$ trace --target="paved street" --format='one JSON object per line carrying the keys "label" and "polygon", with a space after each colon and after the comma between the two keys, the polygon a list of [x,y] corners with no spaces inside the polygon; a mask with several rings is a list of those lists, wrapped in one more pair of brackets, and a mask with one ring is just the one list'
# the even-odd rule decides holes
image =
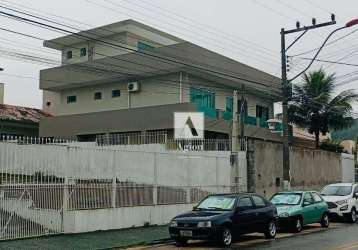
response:
{"label": "paved street", "polygon": [[[266,240],[261,234],[255,234],[243,237],[232,245],[232,249],[257,250],[255,249],[274,250],[286,249],[293,250],[313,249],[316,250],[358,250],[358,225],[353,225],[338,223],[332,223],[330,229],[326,230],[321,228],[317,225],[306,227],[304,231],[300,234],[282,233],[278,235],[276,240]],[[206,249],[220,249],[214,245],[203,242],[192,242],[184,249],[193,249],[197,250]],[[179,249],[173,245],[165,245],[163,246],[150,247],[146,249]],[[144,248],[136,248],[140,250]]]}

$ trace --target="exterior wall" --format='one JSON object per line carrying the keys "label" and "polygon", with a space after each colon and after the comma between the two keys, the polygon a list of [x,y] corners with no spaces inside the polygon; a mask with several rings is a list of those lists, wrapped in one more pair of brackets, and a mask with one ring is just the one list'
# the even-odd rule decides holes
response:
{"label": "exterior wall", "polygon": [[[48,91],[43,91],[43,107],[44,111],[56,116],[106,111],[115,110],[119,110],[131,108],[152,106],[159,105],[180,103],[179,92],[179,73],[167,75],[138,81],[140,85],[140,91],[136,92],[127,92],[127,86],[128,82],[124,82],[104,84],[94,86],[79,88],[64,90],[58,92]],[[111,94],[113,89],[118,89],[122,92],[120,97],[112,98]],[[77,99],[76,103],[67,103],[67,97],[72,95],[76,95]],[[94,92],[102,92],[102,100],[94,100]],[[47,106],[47,102],[51,102],[51,106]]]}
{"label": "exterior wall", "polygon": [[342,182],[349,182],[347,183],[355,182],[355,171],[354,160],[354,156],[350,154],[341,154],[342,175]]}
{"label": "exterior wall", "polygon": [[[291,180],[291,189],[316,190],[320,190],[324,185],[335,182],[342,182],[342,176],[341,159],[339,154],[326,151],[309,149],[298,147],[291,147],[290,152]],[[275,193],[282,190],[282,177],[283,173],[282,166],[282,144],[278,143],[265,142],[261,141],[255,141],[254,144],[254,172],[253,170],[256,191],[259,193],[265,195],[268,199]]]}
{"label": "exterior wall", "polygon": [[37,123],[35,124],[13,121],[0,120],[0,134],[16,136],[37,137],[39,134],[39,124]]}
{"label": "exterior wall", "polygon": [[4,84],[2,83],[0,83],[0,104],[4,104]]}
{"label": "exterior wall", "polygon": [[[188,83],[194,87],[200,87],[206,89],[215,93],[215,103],[216,109],[220,109],[224,111],[226,110],[226,97],[233,97],[233,89],[231,88],[224,89],[223,85],[220,83],[215,83],[195,76],[189,75],[188,80],[184,81],[185,83],[185,87],[183,87],[187,89],[187,97],[190,102],[190,91],[187,85]],[[248,115],[254,117],[256,116],[256,105],[261,105],[269,108],[269,114],[272,119],[274,115],[273,108],[273,102],[260,97],[249,94],[244,94],[247,101],[248,109]],[[238,93],[240,100],[240,89]]]}

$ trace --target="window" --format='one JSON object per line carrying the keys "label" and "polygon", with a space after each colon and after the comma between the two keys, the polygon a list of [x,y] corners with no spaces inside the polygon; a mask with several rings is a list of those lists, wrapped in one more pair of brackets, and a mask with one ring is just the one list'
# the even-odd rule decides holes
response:
{"label": "window", "polygon": [[73,56],[72,51],[67,51],[67,55],[66,53],[67,57],[67,59],[72,59]]}
{"label": "window", "polygon": [[249,209],[253,207],[253,205],[252,201],[250,197],[244,197],[240,199],[237,204],[237,208],[244,209]]}
{"label": "window", "polygon": [[261,105],[256,105],[256,117],[262,119],[260,120],[267,121],[269,118],[269,109],[267,107],[259,106]]}
{"label": "window", "polygon": [[308,203],[313,204],[314,202],[314,201],[310,193],[305,193],[303,202],[310,202]]}
{"label": "window", "polygon": [[71,96],[67,96],[67,103],[75,103],[77,100],[77,96],[73,95]]}
{"label": "window", "polygon": [[320,197],[321,196],[314,192],[312,193],[311,193],[313,198],[316,203],[321,202],[324,200]]}
{"label": "window", "polygon": [[266,207],[266,203],[263,198],[262,198],[258,196],[252,196],[255,206],[261,208]]}
{"label": "window", "polygon": [[49,101],[47,101],[46,104],[46,106],[49,106],[47,107],[51,106],[51,102]]}
{"label": "window", "polygon": [[154,49],[154,47],[145,43],[139,41],[137,44],[138,50],[139,51],[141,52],[146,51],[150,51]]}
{"label": "window", "polygon": [[83,57],[87,55],[87,49],[85,48],[81,48],[80,51],[80,56]]}
{"label": "window", "polygon": [[242,107],[243,109],[243,111],[245,118],[248,114],[248,108],[246,100],[245,100],[243,105],[240,104],[242,103],[241,100],[238,100],[238,114],[242,113],[241,112]]}
{"label": "window", "polygon": [[195,103],[197,106],[205,108],[214,109],[215,109],[215,93],[208,91],[208,90],[191,87],[190,90],[190,99],[191,103]]}
{"label": "window", "polygon": [[120,97],[121,95],[121,91],[118,89],[114,90],[112,90],[112,98]]}
{"label": "window", "polygon": [[233,111],[233,97],[229,96],[231,97],[226,97],[226,112],[228,112],[232,113]]}
{"label": "window", "polygon": [[356,186],[353,193],[358,193],[358,186]]}
{"label": "window", "polygon": [[230,210],[233,208],[235,201],[235,197],[227,196],[209,196],[203,200],[197,207],[199,209],[221,209]]}
{"label": "window", "polygon": [[102,98],[102,93],[100,92],[96,92],[94,95],[94,99],[97,100],[101,100]]}

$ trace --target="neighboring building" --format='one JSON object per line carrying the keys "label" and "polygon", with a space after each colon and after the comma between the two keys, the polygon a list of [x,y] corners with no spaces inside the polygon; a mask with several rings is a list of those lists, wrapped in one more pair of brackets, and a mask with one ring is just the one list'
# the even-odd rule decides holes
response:
{"label": "neighboring building", "polygon": [[4,136],[14,136],[19,137],[23,136],[28,137],[35,137],[39,136],[39,121],[41,117],[48,117],[49,115],[38,109],[8,105],[4,104],[0,104],[0,139]]}
{"label": "neighboring building", "polygon": [[[201,111],[205,113],[205,138],[227,138],[231,131],[233,104],[233,90],[245,85],[245,103],[246,122],[249,126],[245,130],[245,134],[255,136],[270,135],[266,122],[269,118],[273,118],[273,103],[281,100],[281,90],[280,79],[259,70],[233,60],[133,20],[128,20],[44,42],[44,46],[62,51],[62,66],[40,71],[40,87],[43,91],[43,109],[54,116],[42,119],[40,123],[40,135],[48,137],[77,138],[84,141],[93,139],[98,134],[124,133],[128,132],[143,133],[150,131],[166,131],[170,136],[173,131],[173,113],[181,111]],[[166,57],[169,61],[161,59]]]}

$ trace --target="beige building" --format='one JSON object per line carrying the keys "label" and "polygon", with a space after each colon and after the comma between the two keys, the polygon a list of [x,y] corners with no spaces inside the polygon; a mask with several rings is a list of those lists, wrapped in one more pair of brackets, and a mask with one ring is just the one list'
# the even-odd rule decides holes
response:
{"label": "beige building", "polygon": [[233,105],[233,90],[245,87],[245,103],[246,123],[254,126],[267,128],[265,121],[273,117],[273,103],[280,100],[281,93],[279,79],[271,75],[188,42],[133,20],[128,20],[50,40],[43,43],[46,47],[62,51],[62,66],[40,71],[40,87],[43,91],[43,109],[54,116],[42,120],[40,124],[40,136],[75,138],[80,137],[87,138],[99,134],[164,130],[171,131],[173,127],[173,113],[177,111],[200,111],[205,113],[206,121],[205,127],[206,137],[229,136]]}

